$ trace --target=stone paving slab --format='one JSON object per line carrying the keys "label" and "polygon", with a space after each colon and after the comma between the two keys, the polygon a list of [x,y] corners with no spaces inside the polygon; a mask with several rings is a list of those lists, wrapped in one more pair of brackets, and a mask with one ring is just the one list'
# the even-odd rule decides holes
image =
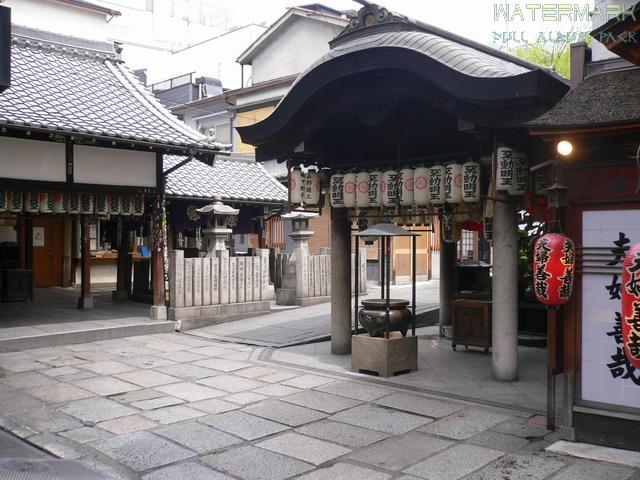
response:
{"label": "stone paving slab", "polygon": [[374,402],[380,405],[410,412],[425,416],[436,418],[444,417],[461,410],[465,408],[464,405],[453,402],[446,402],[418,395],[403,393],[393,393]]}
{"label": "stone paving slab", "polygon": [[[485,465],[501,457],[503,452],[473,445],[457,445],[453,447],[435,455],[405,470],[406,473],[428,480],[457,480]],[[500,477],[490,477],[495,480]]]}
{"label": "stone paving slab", "polygon": [[291,432],[287,432],[256,444],[258,447],[263,448],[290,456],[315,465],[320,465],[341,456],[348,454],[351,450],[342,446],[335,445],[334,443],[328,442]]}
{"label": "stone paving slab", "polygon": [[639,473],[638,469],[627,468],[617,465],[605,464],[586,460],[578,461],[564,469],[557,475],[553,477],[553,480],[569,480],[584,479],[621,480],[630,480],[634,475]]}
{"label": "stone paving slab", "polygon": [[93,397],[95,394],[86,390],[77,387],[73,385],[62,383],[58,383],[56,384],[46,385],[29,389],[25,391],[30,395],[46,402],[54,404]]}
{"label": "stone paving slab", "polygon": [[156,368],[155,370],[183,380],[192,380],[209,377],[212,377],[221,373],[222,372],[190,364],[175,364]]}
{"label": "stone paving slab", "polygon": [[402,434],[414,429],[426,425],[432,421],[427,418],[369,404],[356,407],[333,415],[328,419],[388,433],[395,435]]}
{"label": "stone paving slab", "polygon": [[424,432],[458,440],[464,440],[482,431],[492,427],[509,419],[508,416],[497,414],[487,410],[470,408],[444,418],[422,428],[420,430]]}
{"label": "stone paving slab", "polygon": [[120,404],[114,401],[100,397],[80,400],[69,403],[60,409],[62,411],[85,422],[91,422],[95,423],[136,413],[136,410]]}
{"label": "stone paving slab", "polygon": [[453,445],[453,442],[412,432],[400,437],[392,437],[350,455],[351,459],[378,467],[394,471],[398,471],[420,460],[437,453]]}
{"label": "stone paving slab", "polygon": [[376,400],[386,395],[393,393],[393,390],[382,386],[364,383],[359,383],[347,381],[334,381],[315,388],[317,390],[363,401],[371,401]]}
{"label": "stone paving slab", "polygon": [[566,465],[557,459],[546,456],[536,455],[517,455],[513,454],[506,456],[474,473],[469,476],[469,480],[494,480],[497,478],[507,478],[510,480],[538,480],[547,479]]}
{"label": "stone paving slab", "polygon": [[114,377],[105,376],[103,377],[95,377],[73,382],[76,386],[102,396],[106,396],[118,394],[134,390],[139,390],[141,387],[128,382],[123,381]]}
{"label": "stone paving slab", "polygon": [[220,453],[210,455],[203,457],[202,461],[218,470],[227,472],[245,480],[284,480],[313,469],[312,465],[275,452],[251,446],[245,446],[237,448],[233,448]]}
{"label": "stone paving slab", "polygon": [[170,396],[176,397],[188,401],[196,401],[220,397],[224,395],[225,393],[219,390],[212,388],[187,382],[182,382],[180,383],[175,383],[167,385],[157,386],[154,389]]}
{"label": "stone paving slab", "polygon": [[131,415],[98,423],[97,426],[100,428],[119,435],[152,429],[158,425],[158,423],[152,420],[139,415]]}
{"label": "stone paving slab", "polygon": [[354,407],[362,402],[318,391],[307,390],[285,397],[281,397],[282,401],[317,410],[326,413],[331,414]]}
{"label": "stone paving slab", "polygon": [[266,385],[266,384],[256,380],[226,374],[222,374],[214,377],[196,380],[198,383],[218,389],[233,393],[235,393],[243,391],[256,389]]}
{"label": "stone paving slab", "polygon": [[159,469],[149,474],[143,476],[141,480],[233,480],[233,478],[194,462],[187,462]]}
{"label": "stone paving slab", "polygon": [[304,424],[323,419],[326,415],[318,411],[284,402],[277,400],[269,399],[257,405],[251,406],[244,409],[245,412],[280,423],[294,427],[300,426]]}
{"label": "stone paving slab", "polygon": [[143,412],[142,415],[161,424],[170,424],[192,419],[207,415],[203,412],[183,405],[176,405]]}
{"label": "stone paving slab", "polygon": [[152,434],[147,432],[137,432],[114,437],[90,443],[92,447],[137,472],[141,472],[190,458],[195,457],[196,453]]}
{"label": "stone paving slab", "polygon": [[190,449],[195,451],[200,454],[211,453],[222,448],[237,444],[243,442],[238,438],[210,427],[201,423],[191,421],[165,427],[154,430],[154,433],[165,437]]}
{"label": "stone paving slab", "polygon": [[392,477],[387,474],[355,465],[346,463],[339,463],[328,467],[319,469],[304,475],[297,478],[300,480],[386,480]]}
{"label": "stone paving slab", "polygon": [[232,411],[230,412],[201,418],[199,421],[215,428],[232,434],[247,440],[254,440],[287,430],[287,426],[259,417],[240,411]]}
{"label": "stone paving slab", "polygon": [[115,377],[130,383],[143,387],[154,387],[179,382],[180,379],[166,374],[150,370],[146,370],[144,371],[137,371],[114,375]]}
{"label": "stone paving slab", "polygon": [[389,434],[377,431],[367,429],[339,422],[335,422],[328,420],[323,420],[316,422],[310,423],[296,429],[295,431],[302,434],[333,442],[342,445],[354,448],[360,448],[380,441],[389,437]]}
{"label": "stone paving slab", "polygon": [[155,398],[133,402],[130,405],[141,410],[153,410],[166,407],[173,406],[185,403],[184,400],[169,396],[163,396],[161,397]]}

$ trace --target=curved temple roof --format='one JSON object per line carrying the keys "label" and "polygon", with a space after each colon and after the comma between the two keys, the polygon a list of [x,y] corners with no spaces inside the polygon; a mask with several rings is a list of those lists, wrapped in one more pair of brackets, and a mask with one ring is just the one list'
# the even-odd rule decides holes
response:
{"label": "curved temple roof", "polygon": [[[430,26],[395,16],[391,21],[369,27],[363,26],[357,31],[346,31],[332,42],[333,48],[300,76],[272,114],[264,120],[254,125],[238,128],[243,141],[258,146],[269,145],[271,154],[286,155],[282,148],[274,145],[283,137],[300,128],[301,119],[310,119],[308,108],[317,108],[318,103],[331,104],[329,95],[339,95],[341,82],[357,77],[365,89],[368,76],[391,72],[401,77],[411,76],[423,84],[422,90],[431,90],[437,101],[447,96],[447,103],[452,106],[448,113],[479,125],[508,126],[520,125],[549,109],[567,92],[568,86],[560,76],[549,70]],[[315,107],[309,106],[322,95],[327,95],[327,102],[315,101]],[[501,116],[497,112],[511,110],[511,115]],[[415,91],[417,96],[428,96],[423,92]]]}

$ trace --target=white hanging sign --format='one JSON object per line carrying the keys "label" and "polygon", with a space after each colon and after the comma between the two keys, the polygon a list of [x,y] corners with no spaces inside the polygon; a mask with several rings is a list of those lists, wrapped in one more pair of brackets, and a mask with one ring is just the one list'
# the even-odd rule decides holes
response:
{"label": "white hanging sign", "polygon": [[39,209],[40,213],[52,213],[52,209],[53,205],[52,199],[50,198],[50,194],[46,193],[40,193],[39,196]]}
{"label": "white hanging sign", "polygon": [[356,178],[356,206],[360,208],[365,208],[369,207],[369,185],[370,175],[367,171],[362,171],[357,173]]}
{"label": "white hanging sign", "polygon": [[418,206],[429,206],[429,185],[430,169],[426,167],[419,167],[414,170],[414,203]]}
{"label": "white hanging sign", "polygon": [[457,204],[462,202],[462,165],[454,163],[452,164],[448,164],[445,168],[445,198],[447,203]]}
{"label": "white hanging sign", "polygon": [[429,187],[429,202],[433,205],[441,205],[445,203],[445,187],[444,183],[445,171],[445,166],[437,165],[430,168]]}
{"label": "white hanging sign", "polygon": [[516,153],[512,148],[506,147],[498,147],[497,150],[496,191],[509,191],[514,179],[514,166]]}
{"label": "white hanging sign", "polygon": [[480,201],[481,175],[480,177],[481,168],[479,162],[470,161],[464,163],[462,166],[462,176],[463,180],[462,193],[462,200],[467,203],[476,203]]}
{"label": "white hanging sign", "polygon": [[382,206],[382,180],[383,172],[376,170],[369,173],[368,195],[369,199],[369,207],[374,207],[374,208]]}
{"label": "white hanging sign", "polygon": [[342,173],[337,173],[332,175],[330,179],[330,203],[331,207],[336,208],[345,208],[344,199],[344,179],[345,175]]}
{"label": "white hanging sign", "polygon": [[511,195],[525,195],[528,189],[529,171],[527,156],[520,152],[516,152],[515,156],[513,172],[513,180],[507,192]]}

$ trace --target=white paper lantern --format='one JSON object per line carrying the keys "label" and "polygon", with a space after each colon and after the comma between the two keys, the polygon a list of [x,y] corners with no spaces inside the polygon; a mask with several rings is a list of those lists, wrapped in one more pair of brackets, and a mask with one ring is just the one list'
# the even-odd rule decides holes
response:
{"label": "white paper lantern", "polygon": [[52,202],[50,199],[50,194],[46,193],[40,193],[39,196],[39,212],[42,213],[52,213]]}
{"label": "white paper lantern", "polygon": [[95,210],[96,214],[101,215],[108,215],[110,212],[110,197],[105,194],[97,194],[95,198]]}
{"label": "white paper lantern", "polygon": [[370,176],[369,172],[365,171],[357,172],[356,179],[356,206],[360,208],[365,208],[369,207],[369,184]]}
{"label": "white paper lantern", "polygon": [[321,180],[319,172],[316,170],[309,170],[306,174],[304,180],[304,194],[303,199],[305,204],[313,206],[320,204],[321,188]]}
{"label": "white paper lantern", "polygon": [[481,175],[481,165],[477,162],[469,161],[462,164],[462,179],[463,183],[462,188],[462,200],[467,203],[476,203],[480,201]]}
{"label": "white paper lantern", "polygon": [[40,204],[39,193],[35,192],[25,192],[24,197],[24,211],[30,213],[38,213],[40,209]]}
{"label": "white paper lantern", "polygon": [[497,159],[496,182],[496,191],[509,191],[514,179],[514,166],[516,158],[516,152],[511,148],[502,146],[497,148]]}
{"label": "white paper lantern", "polygon": [[71,193],[66,196],[66,210],[68,214],[79,214],[81,210],[80,194],[76,193]]}
{"label": "white paper lantern", "polygon": [[134,197],[133,214],[135,216],[142,216],[144,213],[145,209],[144,196],[142,195],[135,195]]}
{"label": "white paper lantern", "polygon": [[399,183],[399,204],[403,206],[410,206],[414,204],[414,169],[406,167],[400,170]]}
{"label": "white paper lantern", "polygon": [[3,190],[1,191],[0,192],[0,212],[5,212],[7,211],[9,207],[8,202],[8,192],[4,190]]}
{"label": "white paper lantern", "polygon": [[346,208],[356,208],[356,192],[357,188],[356,179],[356,172],[350,172],[345,174],[344,181],[344,204]]}
{"label": "white paper lantern", "polygon": [[50,197],[52,205],[52,209],[53,213],[60,214],[66,212],[65,195],[61,193],[57,193],[53,194],[50,194]]}
{"label": "white paper lantern", "polygon": [[80,213],[86,215],[93,214],[94,210],[94,199],[93,195],[89,194],[81,194],[80,201]]}
{"label": "white paper lantern", "polygon": [[23,211],[24,201],[23,192],[7,191],[8,208],[9,212],[14,213],[20,213]]}
{"label": "white paper lantern", "polygon": [[377,169],[373,171],[369,172],[369,184],[368,193],[369,203],[369,207],[377,208],[382,206],[382,181],[383,173]]}
{"label": "white paper lantern", "polygon": [[112,195],[110,201],[110,214],[113,215],[120,215],[121,211],[122,203],[122,197],[117,195]]}
{"label": "white paper lantern", "polygon": [[131,195],[123,195],[121,198],[121,215],[124,216],[131,216],[133,212],[133,199]]}
{"label": "white paper lantern", "polygon": [[302,171],[300,167],[295,167],[290,171],[289,188],[289,199],[292,204],[299,204],[303,203],[304,176]]}
{"label": "white paper lantern", "polygon": [[344,173],[339,172],[331,176],[330,181],[330,203],[331,207],[336,208],[345,208],[344,199]]}
{"label": "white paper lantern", "polygon": [[398,205],[399,199],[399,172],[395,170],[388,170],[383,173],[382,182],[382,202],[384,207],[392,207]]}
{"label": "white paper lantern", "polygon": [[430,169],[426,167],[419,167],[414,170],[414,204],[418,206],[429,206],[429,183]]}
{"label": "white paper lantern", "polygon": [[529,171],[528,160],[525,154],[516,151],[513,172],[513,180],[508,191],[510,195],[524,195],[528,190]]}
{"label": "white paper lantern", "polygon": [[441,205],[445,203],[445,166],[437,165],[430,168],[429,185],[429,203],[433,205]]}
{"label": "white paper lantern", "polygon": [[447,203],[458,204],[462,202],[462,165],[453,163],[454,164],[448,164],[445,168],[445,198]]}

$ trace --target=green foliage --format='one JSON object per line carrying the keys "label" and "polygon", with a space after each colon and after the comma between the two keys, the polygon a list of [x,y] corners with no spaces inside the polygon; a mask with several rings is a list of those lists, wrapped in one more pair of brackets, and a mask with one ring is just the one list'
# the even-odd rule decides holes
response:
{"label": "green foliage", "polygon": [[566,78],[570,78],[570,48],[568,43],[561,44],[534,43],[510,49],[509,53],[519,58],[544,67],[551,68],[561,75]]}

